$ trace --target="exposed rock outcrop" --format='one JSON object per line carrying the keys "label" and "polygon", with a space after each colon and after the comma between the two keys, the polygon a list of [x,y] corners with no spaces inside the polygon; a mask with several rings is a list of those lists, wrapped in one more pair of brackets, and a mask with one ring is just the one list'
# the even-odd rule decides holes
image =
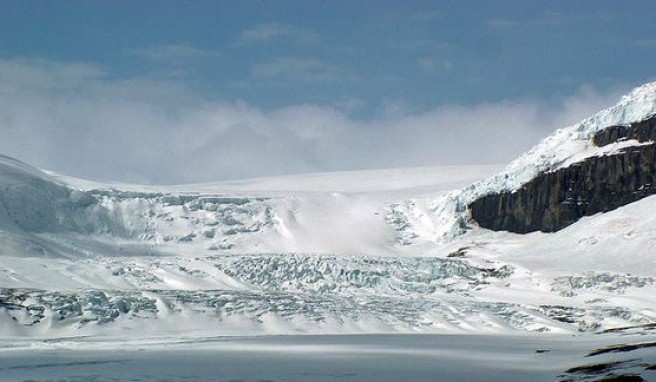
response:
{"label": "exposed rock outcrop", "polygon": [[628,125],[610,126],[596,133],[593,137],[593,142],[596,146],[601,147],[608,145],[612,143],[624,140],[636,140],[640,142],[656,141],[656,116],[648,119]]}
{"label": "exposed rock outcrop", "polygon": [[557,231],[577,221],[582,217],[612,210],[656,193],[656,142],[656,116],[643,121],[624,126],[611,126],[598,132],[592,139],[595,145],[602,146],[624,140],[634,139],[644,144],[631,146],[611,155],[591,157],[567,167],[539,175],[514,192],[504,192],[485,195],[470,204],[471,217],[482,227],[494,230],[502,230],[520,233],[539,231],[550,232]]}

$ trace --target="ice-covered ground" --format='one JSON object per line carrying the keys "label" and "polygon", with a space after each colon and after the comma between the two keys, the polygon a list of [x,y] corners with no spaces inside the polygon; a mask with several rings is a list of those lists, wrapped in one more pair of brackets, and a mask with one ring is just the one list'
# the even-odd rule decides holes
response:
{"label": "ice-covered ground", "polygon": [[621,375],[627,379],[605,379],[619,381],[636,381],[629,375],[642,375],[647,381],[656,377],[656,354],[653,350],[653,338],[627,336],[618,340],[600,336],[557,336],[439,335],[405,335],[325,336],[284,336],[186,339],[178,337],[157,341],[143,341],[123,342],[58,339],[38,344],[12,344],[14,348],[0,347],[0,375],[3,381],[186,381],[303,382],[345,381],[416,382],[432,381],[504,382],[515,381],[554,382],[594,381]]}
{"label": "ice-covered ground", "polygon": [[[69,358],[84,358],[84,348],[94,349],[88,360],[71,366],[88,379],[87,369],[113,368],[140,358],[144,380],[153,368],[161,371],[178,348],[167,349],[165,343],[187,341],[193,349],[216,337],[288,334],[378,334],[357,345],[343,347],[321,342],[317,352],[299,355],[292,339],[264,339],[248,352],[226,358],[238,365],[253,357],[264,359],[272,355],[261,344],[280,350],[288,362],[304,364],[308,357],[335,357],[335,364],[325,369],[308,366],[313,378],[279,378],[283,380],[344,378],[358,381],[365,369],[344,360],[362,352],[380,352],[374,363],[405,370],[399,362],[386,359],[420,356],[416,380],[428,380],[439,357],[447,377],[463,370],[461,360],[471,357],[482,360],[470,380],[483,376],[524,375],[526,368],[513,366],[517,356],[532,365],[536,360],[553,362],[530,380],[562,374],[561,380],[582,381],[596,378],[563,361],[570,350],[618,342],[633,333],[650,339],[656,326],[656,195],[607,213],[587,217],[558,232],[521,235],[480,229],[468,222],[464,207],[471,198],[491,191],[510,190],[539,171],[549,171],[577,158],[604,154],[588,144],[590,136],[603,125],[630,122],[655,112],[656,85],[649,84],[634,91],[616,106],[574,126],[559,130],[497,175],[500,166],[455,166],[303,175],[184,186],[145,186],[96,182],[45,172],[0,155],[0,370],[3,376],[35,375],[67,364]],[[512,350],[534,340],[550,342],[565,353],[532,351],[519,356]],[[645,373],[656,365],[630,359],[602,368],[603,373],[629,369]],[[112,348],[97,352],[107,343],[137,347],[155,344],[140,356],[132,354],[127,361]],[[208,353],[196,353],[203,360],[250,346],[247,339],[228,346],[213,346]],[[381,333],[441,334],[436,337],[380,337]],[[482,355],[488,343],[506,349],[497,354]],[[437,350],[421,350],[423,338],[431,338]],[[354,366],[353,374],[338,375],[330,369]],[[52,362],[51,346],[68,349]],[[460,340],[466,349],[450,354],[445,347],[457,347]],[[393,378],[383,366],[375,379]],[[402,338],[412,338],[410,349],[400,349]],[[200,366],[202,377],[215,370],[208,365]],[[262,376],[256,368],[247,380]],[[654,355],[652,345],[639,351]],[[175,369],[172,379],[186,372]],[[460,361],[447,366],[451,356]]]}
{"label": "ice-covered ground", "polygon": [[538,332],[561,333],[596,332],[623,327],[646,332],[656,317],[653,251],[656,237],[653,197],[606,214],[586,218],[559,233],[520,235],[473,229],[449,242],[440,242],[441,216],[435,212],[445,194],[499,170],[497,166],[442,167],[311,175],[191,186],[155,187],[101,184],[42,172],[4,157],[0,162],[0,330],[5,338],[79,336],[160,336],[178,332],[193,336],[314,333],[493,333]]}

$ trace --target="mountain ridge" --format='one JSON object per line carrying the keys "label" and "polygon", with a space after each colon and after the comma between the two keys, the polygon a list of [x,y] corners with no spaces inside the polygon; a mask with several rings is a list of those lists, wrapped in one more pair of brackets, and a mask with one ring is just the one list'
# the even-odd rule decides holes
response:
{"label": "mountain ridge", "polygon": [[559,230],[577,221],[584,216],[589,216],[601,212],[607,212],[656,193],[656,117],[651,117],[644,120],[625,125],[607,127],[596,132],[591,139],[595,146],[604,147],[615,144],[615,149],[602,155],[591,156],[566,166],[540,174],[510,193],[506,191],[491,193],[477,199],[468,206],[472,217],[481,227],[497,230],[504,230],[521,233],[536,231],[551,232]]}

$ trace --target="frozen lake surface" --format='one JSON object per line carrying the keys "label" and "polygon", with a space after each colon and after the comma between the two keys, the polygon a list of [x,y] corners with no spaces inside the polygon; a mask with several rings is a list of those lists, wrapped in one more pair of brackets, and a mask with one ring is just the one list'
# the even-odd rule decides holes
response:
{"label": "frozen lake surface", "polygon": [[619,362],[616,368],[605,370],[604,375],[640,373],[647,380],[656,377],[656,373],[636,366],[635,360],[640,359],[644,366],[656,360],[654,348],[587,356],[592,351],[621,343],[645,343],[656,338],[645,336],[531,336],[463,335],[381,335],[305,336],[277,336],[163,340],[159,342],[86,342],[82,339],[41,342],[4,342],[0,351],[0,374],[3,381],[201,381],[464,381],[597,381],[602,375],[565,371],[579,366]]}

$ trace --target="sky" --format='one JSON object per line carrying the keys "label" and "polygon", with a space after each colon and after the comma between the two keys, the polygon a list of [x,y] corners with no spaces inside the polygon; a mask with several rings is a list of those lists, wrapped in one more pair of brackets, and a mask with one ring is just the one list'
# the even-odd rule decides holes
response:
{"label": "sky", "polygon": [[615,103],[629,89],[656,78],[656,27],[650,15],[656,15],[656,1],[337,1],[166,1],[24,1],[0,0],[0,153],[21,159],[35,166],[80,177],[151,184],[193,183],[297,173],[461,164],[506,163],[556,129],[573,123]]}

